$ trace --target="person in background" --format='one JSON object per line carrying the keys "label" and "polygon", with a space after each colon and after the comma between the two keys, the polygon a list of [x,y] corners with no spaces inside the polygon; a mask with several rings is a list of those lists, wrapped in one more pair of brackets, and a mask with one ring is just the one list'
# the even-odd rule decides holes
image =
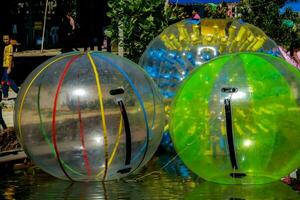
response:
{"label": "person in background", "polygon": [[234,6],[232,5],[228,5],[227,16],[227,17],[232,18],[234,18]]}
{"label": "person in background", "polygon": [[57,26],[52,26],[50,30],[50,33],[49,34],[51,38],[52,46],[55,46],[58,42],[59,40],[58,35],[59,27]]}
{"label": "person in background", "polygon": [[[296,64],[300,64],[300,39],[296,38],[298,39],[293,39],[293,40],[290,46],[289,50],[290,56],[298,63]],[[295,38],[298,36],[294,35]]]}
{"label": "person in background", "polygon": [[63,38],[64,45],[62,51],[63,53],[73,51],[73,49],[74,47],[77,52],[79,50],[74,46],[76,43],[76,35],[77,29],[76,24],[74,19],[71,15],[71,12],[68,11],[62,19],[62,22],[60,30],[61,30]]}
{"label": "person in background", "polygon": [[67,12],[66,17],[70,26],[70,31],[68,32],[74,32],[76,28],[74,19],[73,18],[71,15],[71,12]]}
{"label": "person in background", "polygon": [[7,33],[7,35],[3,35],[3,41],[5,45],[4,47],[3,56],[3,63],[2,74],[1,83],[3,94],[3,100],[7,100],[8,99],[8,95],[9,87],[11,87],[14,92],[17,93],[18,93],[19,90],[17,86],[13,80],[9,77],[9,75],[11,72],[14,65],[13,60],[13,46],[10,41],[11,41],[10,37]]}
{"label": "person in background", "polygon": [[199,20],[200,18],[200,16],[197,10],[195,9],[193,9],[192,14],[192,19],[195,20]]}
{"label": "person in background", "polygon": [[291,52],[291,56],[297,63],[298,64],[300,65],[300,48],[299,47],[295,47]]}

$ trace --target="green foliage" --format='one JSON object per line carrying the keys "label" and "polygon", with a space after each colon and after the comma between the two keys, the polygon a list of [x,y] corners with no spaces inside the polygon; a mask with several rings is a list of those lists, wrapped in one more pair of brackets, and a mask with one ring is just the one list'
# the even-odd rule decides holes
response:
{"label": "green foliage", "polygon": [[[238,8],[239,18],[243,19],[245,22],[253,24],[258,27],[262,29],[266,34],[278,44],[283,46],[288,47],[296,37],[299,37],[299,28],[295,25],[299,23],[299,18],[297,14],[289,10],[282,14],[279,13],[279,9],[284,5],[287,0],[253,0],[249,1],[245,1],[241,5],[236,8]],[[290,27],[286,25],[286,20],[290,20],[290,21],[294,22],[294,26]]]}
{"label": "green foliage", "polygon": [[120,25],[123,30],[124,34],[124,41],[122,45],[125,49],[125,56],[134,61],[137,62],[151,40],[157,36],[161,32],[169,25],[182,19],[186,17],[182,7],[169,6],[164,9],[165,4],[165,0],[108,0],[109,11],[107,14],[111,21],[111,25],[106,29],[105,34],[111,38],[113,42],[118,42],[118,29]]}
{"label": "green foliage", "polygon": [[204,17],[209,18],[222,19],[228,17],[227,14],[228,8],[226,3],[219,4],[219,5],[211,3],[205,5],[206,16]]}

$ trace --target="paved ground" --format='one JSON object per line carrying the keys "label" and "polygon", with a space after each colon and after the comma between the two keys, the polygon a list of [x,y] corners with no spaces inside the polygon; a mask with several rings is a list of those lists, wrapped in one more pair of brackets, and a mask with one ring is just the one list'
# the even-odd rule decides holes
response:
{"label": "paved ground", "polygon": [[[2,111],[3,117],[5,122],[7,126],[8,127],[12,127],[14,126],[13,115],[14,111],[15,99],[17,95],[18,94],[14,93],[10,88],[9,93],[9,100],[5,101],[3,101],[5,106]],[[1,126],[0,128],[2,128]]]}
{"label": "paved ground", "polygon": [[47,49],[42,51],[40,50],[29,50],[17,52],[14,53],[14,57],[25,57],[42,56],[55,56],[61,53],[60,50],[61,49]]}
{"label": "paved ground", "polygon": [[[14,57],[26,57],[43,56],[55,56],[59,54],[61,54],[61,49],[44,49],[43,51],[39,50],[27,50],[18,52],[14,52]],[[78,48],[82,53],[84,50],[84,48]],[[97,51],[97,47],[94,47],[95,51]],[[102,49],[102,51],[106,51],[106,49]],[[116,52],[111,52],[114,53],[118,53]]]}
{"label": "paved ground", "polygon": [[[1,141],[0,146],[0,168],[2,164],[14,162],[15,163],[21,162],[22,163],[25,158],[27,158],[26,154],[21,149],[16,137],[14,129],[14,120],[13,120],[15,100],[17,95],[18,94],[14,93],[10,88],[9,91],[9,100],[3,102],[5,106],[2,111],[3,117],[6,124],[9,128],[5,131],[3,131],[1,125],[0,128]],[[9,135],[9,134],[13,134],[14,135]]]}
{"label": "paved ground", "polygon": [[[4,152],[0,152],[0,164],[9,162],[18,160],[22,160],[28,157],[26,156],[25,152],[20,149],[15,149],[17,150],[13,150]],[[5,156],[4,154],[5,152]],[[1,155],[2,154],[4,155]]]}

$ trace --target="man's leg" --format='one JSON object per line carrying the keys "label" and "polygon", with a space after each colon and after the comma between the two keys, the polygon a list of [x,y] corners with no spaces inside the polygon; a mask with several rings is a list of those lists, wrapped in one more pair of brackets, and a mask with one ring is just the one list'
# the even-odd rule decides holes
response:
{"label": "man's leg", "polygon": [[3,68],[3,72],[1,80],[2,90],[3,94],[3,98],[8,98],[8,88],[9,90],[7,83],[7,76],[8,78],[7,69],[5,68]]}
{"label": "man's leg", "polygon": [[15,93],[18,93],[19,89],[14,81],[9,77],[8,76],[7,85],[10,86]]}

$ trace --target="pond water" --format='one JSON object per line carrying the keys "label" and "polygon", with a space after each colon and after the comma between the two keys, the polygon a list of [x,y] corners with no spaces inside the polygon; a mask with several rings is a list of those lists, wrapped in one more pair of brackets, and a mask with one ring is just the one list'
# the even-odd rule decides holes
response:
{"label": "pond water", "polygon": [[73,183],[57,179],[49,175],[34,167],[21,171],[17,171],[12,174],[5,175],[5,173],[1,172],[0,181],[0,199],[24,199],[29,200],[52,199],[78,199],[82,200],[89,199],[136,199],[134,200],[143,199],[224,199],[233,200],[254,199],[300,199],[300,194],[294,191],[288,186],[279,181],[271,184],[259,185],[223,185],[207,182],[201,179],[189,171],[175,155],[163,154],[165,155],[155,156],[139,174],[124,180],[113,181],[104,183],[100,182],[77,182]]}

